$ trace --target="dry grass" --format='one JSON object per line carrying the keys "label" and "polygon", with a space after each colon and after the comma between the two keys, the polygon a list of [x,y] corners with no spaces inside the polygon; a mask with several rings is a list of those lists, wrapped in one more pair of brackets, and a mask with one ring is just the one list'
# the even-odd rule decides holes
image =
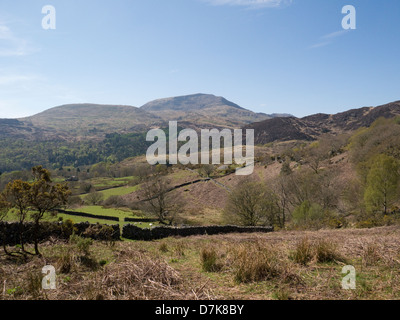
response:
{"label": "dry grass", "polygon": [[316,243],[315,248],[315,253],[317,262],[321,263],[334,262],[334,263],[341,262],[345,263],[346,262],[346,258],[339,252],[337,248],[337,244],[334,243],[330,241],[324,240],[326,239],[321,239]]}
{"label": "dry grass", "polygon": [[167,299],[171,300],[192,299],[206,299],[210,298],[209,294],[203,290],[192,290],[186,286],[185,282],[180,274],[166,263],[154,257],[150,257],[146,253],[134,250],[127,250],[118,258],[118,262],[107,267],[93,277],[87,280],[87,287],[89,290],[85,292],[83,298],[92,299],[123,300],[163,300]]}
{"label": "dry grass", "polygon": [[294,252],[291,257],[297,263],[299,263],[303,265],[307,265],[313,258],[314,256],[313,247],[308,238],[306,237],[304,238],[303,238],[296,244],[296,248]]}
{"label": "dry grass", "polygon": [[202,270],[206,272],[216,272],[220,270],[221,269],[221,265],[217,263],[218,257],[217,253],[214,247],[213,247],[208,248],[206,247],[201,249],[200,256],[201,260]]}
{"label": "dry grass", "polygon": [[269,280],[276,278],[283,281],[289,281],[296,279],[296,275],[291,272],[287,261],[281,257],[278,251],[270,246],[260,242],[249,244],[242,244],[237,247],[233,248],[233,260],[234,280],[238,283],[245,283]]}
{"label": "dry grass", "polygon": [[[107,299],[111,300],[138,299],[227,299],[231,300],[252,299],[341,299],[400,299],[400,226],[382,227],[383,228],[309,231],[283,231],[267,234],[236,234],[182,238],[170,238],[152,242],[121,242],[112,247],[95,241],[86,254],[95,262],[97,267],[93,269],[80,258],[85,255],[86,247],[79,251],[76,244],[56,243],[42,244],[43,258],[28,256],[27,260],[0,255],[0,299]],[[43,291],[40,286],[41,270],[47,264],[55,265],[57,273],[57,290]],[[342,269],[347,264],[356,268],[356,290],[343,290],[341,284],[344,275]]]}
{"label": "dry grass", "polygon": [[[95,242],[90,254],[82,255],[69,244],[61,244],[44,248],[44,258],[33,257],[24,262],[1,256],[0,280],[4,287],[0,295],[0,299],[23,299],[102,300],[152,300],[211,299],[212,295],[203,284],[198,287],[194,287],[176,270],[164,261],[145,250],[131,247],[125,248],[122,243],[116,245],[112,250],[103,244]],[[47,264],[55,265],[57,273],[57,290],[44,291],[41,287],[42,276],[41,269]],[[97,263],[98,268],[89,267],[84,258],[89,258]],[[106,263],[99,263],[100,258],[114,261],[101,260]],[[104,254],[96,257],[96,251]],[[106,250],[110,251],[104,255]]]}

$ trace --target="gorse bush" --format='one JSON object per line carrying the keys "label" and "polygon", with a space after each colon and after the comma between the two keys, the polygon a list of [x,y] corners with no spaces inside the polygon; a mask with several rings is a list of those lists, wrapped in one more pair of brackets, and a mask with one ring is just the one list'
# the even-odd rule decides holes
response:
{"label": "gorse bush", "polygon": [[87,228],[83,234],[84,237],[90,238],[96,240],[104,241],[104,242],[112,248],[115,244],[114,233],[114,229],[110,226],[106,225],[102,225],[96,224],[98,225],[91,225]]}
{"label": "gorse bush", "polygon": [[90,248],[93,243],[93,240],[89,238],[84,238],[74,234],[70,236],[70,242],[71,244],[75,244],[80,253],[84,255],[85,256],[89,256],[90,254]]}
{"label": "gorse bush", "polygon": [[62,221],[61,228],[63,235],[67,237],[67,239],[77,230],[74,226],[74,222],[70,219],[67,219]]}

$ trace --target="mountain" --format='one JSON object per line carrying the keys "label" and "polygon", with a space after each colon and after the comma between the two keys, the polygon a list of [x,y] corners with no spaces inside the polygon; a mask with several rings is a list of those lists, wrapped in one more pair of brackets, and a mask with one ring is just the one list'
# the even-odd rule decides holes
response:
{"label": "mountain", "polygon": [[87,104],[71,104],[52,108],[30,117],[15,119],[0,119],[0,124],[3,128],[0,132],[0,138],[20,138],[37,141],[56,140],[102,140],[107,133],[130,133],[147,131],[149,127],[160,126],[164,121],[155,115],[148,113],[144,110],[130,106]]}
{"label": "mountain", "polygon": [[390,103],[376,107],[366,107],[357,109],[353,109],[348,111],[332,115],[324,114],[317,114],[301,118],[290,117],[282,118],[275,118],[255,123],[245,126],[246,129],[255,129],[255,144],[264,144],[276,141],[305,140],[310,141],[315,140],[323,134],[329,133],[334,134],[350,133],[362,127],[368,127],[376,120],[381,117],[388,118],[400,115],[400,101]]}
{"label": "mountain", "polygon": [[49,109],[36,115],[18,120],[34,130],[39,138],[44,135],[53,138],[68,138],[72,137],[80,139],[91,139],[102,138],[105,134],[117,132],[119,133],[138,132],[144,131],[149,127],[162,124],[162,119],[141,109],[131,106],[110,105],[88,104],[70,104]]}
{"label": "mountain", "polygon": [[174,97],[155,100],[143,105],[140,109],[158,116],[166,121],[171,121],[175,120],[189,127],[212,128],[237,128],[249,123],[272,118],[273,117],[266,114],[252,112],[241,107],[234,103],[223,98],[208,94],[195,94],[184,96]]}
{"label": "mountain", "polygon": [[15,119],[0,119],[1,128],[0,138],[18,138],[43,141],[50,140],[64,140],[71,141],[94,140],[99,141],[103,139],[106,134],[115,133],[122,134],[144,132],[156,127],[168,127],[168,121],[179,121],[180,126],[197,129],[202,128],[239,128],[247,124],[268,119],[274,117],[261,113],[257,113],[247,110],[224,98],[206,94],[193,95],[161,99],[150,102],[139,108],[131,106],[91,104],[72,104],[55,107],[30,117]]}

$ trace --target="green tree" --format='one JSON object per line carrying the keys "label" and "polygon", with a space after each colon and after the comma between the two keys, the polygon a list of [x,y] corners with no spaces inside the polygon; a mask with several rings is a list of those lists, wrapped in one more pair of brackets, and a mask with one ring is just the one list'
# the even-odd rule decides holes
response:
{"label": "green tree", "polygon": [[16,180],[7,184],[7,185],[4,191],[4,196],[10,206],[16,210],[16,214],[18,219],[19,229],[19,238],[22,251],[25,251],[24,246],[24,224],[26,220],[28,212],[30,211],[30,199],[29,195],[31,188],[31,184],[27,182],[20,180]]}
{"label": "green tree", "polygon": [[325,215],[323,209],[320,205],[306,201],[305,201],[293,211],[293,220],[295,224],[301,226],[310,227],[318,224],[324,219]]}
{"label": "green tree", "polygon": [[84,198],[85,202],[91,205],[99,205],[104,199],[104,194],[100,192],[93,192],[91,193],[90,193]]}
{"label": "green tree", "polygon": [[40,166],[36,167],[32,168],[33,180],[29,193],[30,207],[32,211],[32,217],[34,221],[34,238],[35,254],[40,255],[38,246],[40,229],[40,222],[43,218],[46,212],[51,212],[58,208],[67,204],[68,198],[71,192],[69,190],[67,185],[63,184],[53,184],[50,175],[49,171]]}
{"label": "green tree", "polygon": [[0,236],[2,241],[3,247],[4,252],[8,255],[9,254],[7,250],[6,241],[6,226],[2,223],[3,221],[6,217],[10,208],[10,205],[5,196],[4,193],[0,193]]}
{"label": "green tree", "polygon": [[392,157],[382,154],[373,159],[372,165],[367,176],[367,184],[364,196],[364,200],[367,208],[370,212],[382,212],[386,215],[389,209],[398,198],[399,192],[399,162]]}

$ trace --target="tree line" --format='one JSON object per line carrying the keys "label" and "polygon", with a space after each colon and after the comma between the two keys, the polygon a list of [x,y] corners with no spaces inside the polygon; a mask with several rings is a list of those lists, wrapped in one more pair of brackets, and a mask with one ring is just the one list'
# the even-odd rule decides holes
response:
{"label": "tree line", "polygon": [[[282,228],[286,227],[289,221],[292,225],[306,228],[327,226],[340,227],[353,220],[357,225],[370,227],[389,223],[398,218],[400,198],[400,118],[382,119],[377,120],[370,128],[362,128],[350,137],[327,135],[317,141],[307,145],[286,150],[280,157],[282,164],[281,174],[272,180],[248,179],[240,183],[230,195],[225,211],[226,220],[246,225],[272,224]],[[347,153],[350,159],[351,171],[347,173],[341,171],[340,163],[336,167],[331,160],[334,156]]]}

